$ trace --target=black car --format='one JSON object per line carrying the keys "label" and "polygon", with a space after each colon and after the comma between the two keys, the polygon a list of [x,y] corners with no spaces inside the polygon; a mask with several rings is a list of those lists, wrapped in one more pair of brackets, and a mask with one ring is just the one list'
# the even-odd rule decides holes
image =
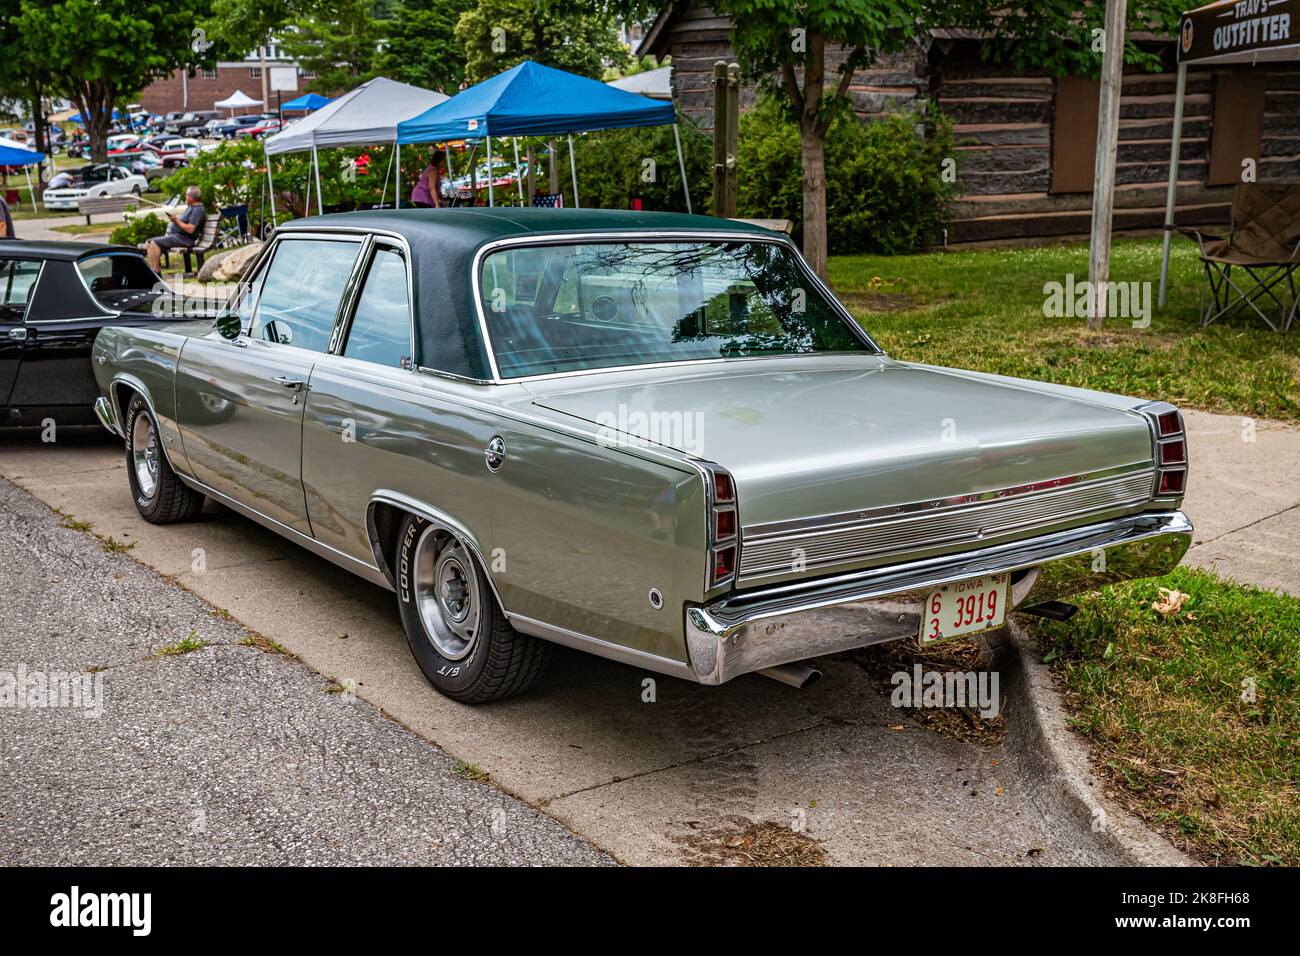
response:
{"label": "black car", "polygon": [[137,326],[177,321],[173,314],[157,314],[153,305],[162,292],[161,280],[137,249],[96,243],[0,240],[0,426],[42,425],[47,418],[61,425],[95,424],[92,405],[98,394],[90,361],[91,348],[99,329],[106,325]]}
{"label": "black car", "polygon": [[235,117],[215,129],[215,135],[228,139],[233,138],[239,130],[252,126],[261,124],[265,119],[260,115],[244,115]]}

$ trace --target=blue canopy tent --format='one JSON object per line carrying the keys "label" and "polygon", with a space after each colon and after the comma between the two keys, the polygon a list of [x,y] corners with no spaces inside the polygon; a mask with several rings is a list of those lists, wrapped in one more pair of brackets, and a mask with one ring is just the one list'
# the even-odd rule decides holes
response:
{"label": "blue canopy tent", "polygon": [[[117,120],[126,118],[127,114],[115,107],[112,114],[112,119]],[[68,119],[71,122],[79,124],[84,124],[85,120],[81,113],[77,113]]]}
{"label": "blue canopy tent", "polygon": [[0,139],[0,165],[5,167],[22,166],[25,176],[33,208],[35,208],[37,200],[30,176],[30,165],[44,162],[45,154],[25,147],[11,140],[5,139]]}
{"label": "blue canopy tent", "polygon": [[291,111],[314,111],[332,102],[331,98],[314,93],[308,93],[282,104],[280,109]]}
{"label": "blue canopy tent", "polygon": [[[491,137],[568,135],[575,204],[579,206],[572,134],[576,132],[619,128],[673,125],[688,210],[691,205],[674,105],[622,90],[597,81],[525,60],[511,69],[467,89],[423,113],[397,124],[398,145],[472,139],[486,139],[488,168],[492,169]],[[493,204],[492,177],[488,175],[489,203]]]}

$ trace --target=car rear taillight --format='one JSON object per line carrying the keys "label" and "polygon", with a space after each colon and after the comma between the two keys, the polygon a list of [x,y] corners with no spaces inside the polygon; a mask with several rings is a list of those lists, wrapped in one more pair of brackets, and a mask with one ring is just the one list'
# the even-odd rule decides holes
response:
{"label": "car rear taillight", "polygon": [[1180,498],[1185,494],[1188,466],[1188,454],[1185,429],[1181,415],[1171,404],[1160,402],[1146,406],[1141,409],[1150,421],[1154,440],[1154,462],[1156,466],[1154,498]]}
{"label": "car rear taillight", "polygon": [[709,561],[708,588],[712,589],[734,580],[738,563],[739,528],[735,482],[732,476],[719,466],[709,463],[701,463],[707,475],[707,497],[709,540]]}

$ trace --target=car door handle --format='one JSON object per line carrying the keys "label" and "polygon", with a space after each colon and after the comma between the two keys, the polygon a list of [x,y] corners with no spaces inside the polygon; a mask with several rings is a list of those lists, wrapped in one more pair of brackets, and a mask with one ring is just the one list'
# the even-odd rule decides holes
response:
{"label": "car door handle", "polygon": [[23,341],[28,338],[28,329],[19,327],[8,330],[8,338],[12,340]]}
{"label": "car door handle", "polygon": [[272,380],[287,389],[291,389],[296,391],[301,389],[305,385],[305,381],[301,379],[282,375],[275,378]]}

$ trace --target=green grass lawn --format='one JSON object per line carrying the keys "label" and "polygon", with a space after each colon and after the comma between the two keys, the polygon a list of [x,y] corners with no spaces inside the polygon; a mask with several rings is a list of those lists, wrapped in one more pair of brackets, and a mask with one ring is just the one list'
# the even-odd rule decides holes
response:
{"label": "green grass lawn", "polygon": [[[1221,580],[1206,571],[1180,568],[1162,579],[1127,582],[1081,597],[1079,613],[1067,623],[1036,622],[1035,631],[1062,682],[1075,726],[1092,742],[1095,765],[1126,804],[1188,852],[1210,863],[1300,865],[1300,600]],[[1163,615],[1151,607],[1161,585],[1190,595],[1179,611]]]}
{"label": "green grass lawn", "polygon": [[962,250],[896,257],[834,256],[828,266],[833,287],[879,344],[896,358],[1094,388],[1214,411],[1300,422],[1300,324],[1287,336],[1272,332],[1259,320],[1240,318],[1201,329],[1197,306],[1205,280],[1190,241],[1176,237],[1171,265],[1169,305],[1162,312],[1155,308],[1160,262],[1159,238],[1117,240],[1111,265],[1111,281],[1151,281],[1151,326],[1133,329],[1130,319],[1108,320],[1102,331],[1089,331],[1083,319],[1043,317],[1046,281],[1064,282],[1070,272],[1078,283],[1087,278],[1087,244],[1070,244],[1021,249]]}

